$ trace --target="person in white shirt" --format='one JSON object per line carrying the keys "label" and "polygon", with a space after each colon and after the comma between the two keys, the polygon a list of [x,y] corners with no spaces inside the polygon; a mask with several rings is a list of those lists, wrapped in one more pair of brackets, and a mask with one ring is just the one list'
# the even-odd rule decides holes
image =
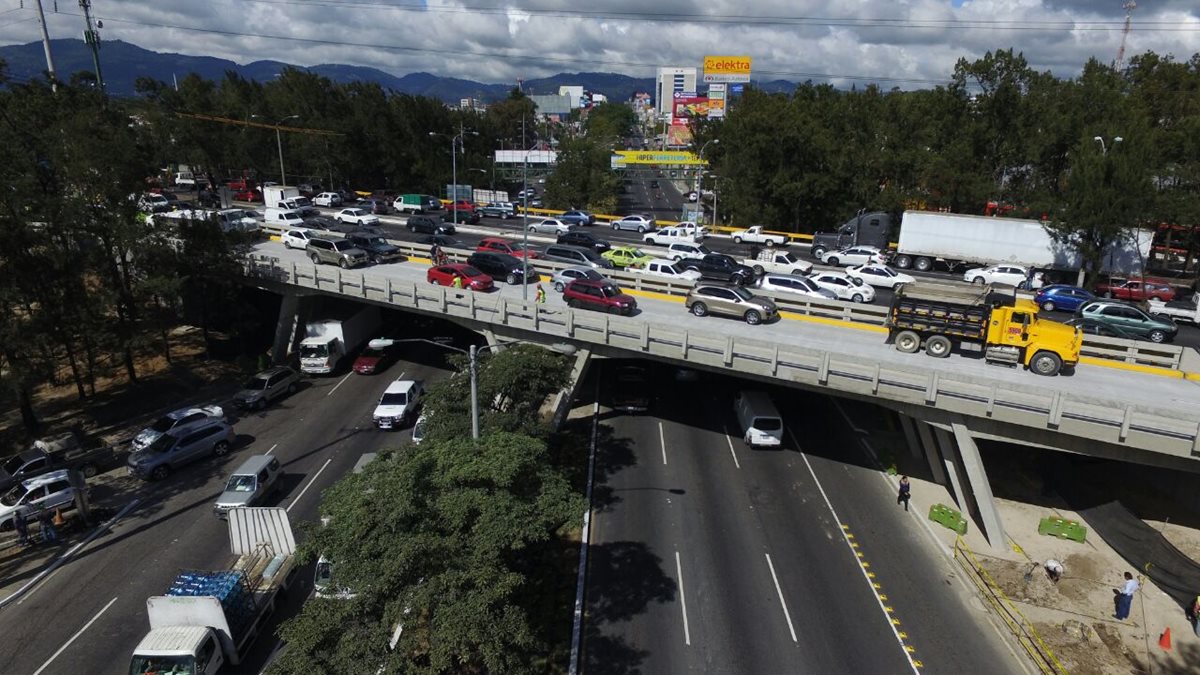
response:
{"label": "person in white shirt", "polygon": [[1114,589],[1115,599],[1115,618],[1123,620],[1129,617],[1133,599],[1133,594],[1138,590],[1139,586],[1138,582],[1134,579],[1131,573],[1127,572],[1123,574],[1125,581],[1121,589]]}

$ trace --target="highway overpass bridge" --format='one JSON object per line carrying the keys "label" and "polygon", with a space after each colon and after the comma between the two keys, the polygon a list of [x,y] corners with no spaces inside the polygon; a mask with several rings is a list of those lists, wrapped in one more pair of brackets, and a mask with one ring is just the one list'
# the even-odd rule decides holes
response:
{"label": "highway overpass bridge", "polygon": [[[833,302],[822,310],[786,304],[785,318],[770,325],[750,326],[734,320],[689,315],[680,301],[680,287],[645,279],[629,283],[638,298],[639,312],[630,318],[567,308],[553,291],[546,305],[523,299],[521,287],[504,285],[489,294],[431,286],[425,279],[428,263],[420,249],[400,241],[411,261],[353,271],[311,264],[301,252],[288,250],[274,241],[257,245],[246,261],[247,282],[283,295],[275,355],[282,359],[294,336],[304,297],[316,295],[332,296],[451,320],[487,335],[489,340],[531,340],[546,343],[570,342],[580,348],[576,373],[582,372],[589,355],[647,358],[884,405],[900,413],[911,451],[926,458],[936,479],[953,489],[961,509],[974,514],[993,546],[1003,546],[1003,530],[975,440],[984,438],[1194,472],[1200,469],[1200,365],[1194,352],[1174,347],[1089,339],[1088,358],[1073,374],[1049,378],[963,356],[937,360],[922,354],[901,354],[885,343],[881,309]],[[541,271],[549,272],[556,264],[534,261]]]}

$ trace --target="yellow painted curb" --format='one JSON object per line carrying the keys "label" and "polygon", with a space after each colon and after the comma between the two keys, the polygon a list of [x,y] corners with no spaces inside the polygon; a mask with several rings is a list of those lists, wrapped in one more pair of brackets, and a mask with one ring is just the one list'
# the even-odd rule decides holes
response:
{"label": "yellow painted curb", "polygon": [[872,332],[885,334],[889,332],[886,327],[869,324],[860,323],[825,317],[806,315],[793,312],[784,312],[780,311],[780,316],[786,319],[803,321]]}
{"label": "yellow painted curb", "polygon": [[[1188,377],[1186,373],[1162,367],[1128,363],[1112,360],[1081,356],[1080,363],[1116,369],[1145,373],[1155,375],[1182,379]],[[1200,377],[1200,375],[1192,374],[1195,377]]]}
{"label": "yellow painted curb", "polygon": [[282,237],[279,235],[270,235],[269,239],[272,241],[282,241]]}
{"label": "yellow painted curb", "polygon": [[685,297],[672,295],[651,291],[646,291],[634,289],[622,288],[624,292],[631,295],[653,299],[668,301],[682,304],[685,300]]}

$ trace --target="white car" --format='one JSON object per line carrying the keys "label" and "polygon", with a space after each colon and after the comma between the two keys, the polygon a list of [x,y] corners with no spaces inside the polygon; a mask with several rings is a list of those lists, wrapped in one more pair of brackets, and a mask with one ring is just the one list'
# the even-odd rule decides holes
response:
{"label": "white car", "polygon": [[694,235],[698,241],[707,237],[711,232],[707,227],[699,225],[692,221],[682,221],[673,226],[677,230]]}
{"label": "white car", "polygon": [[421,381],[398,379],[388,385],[373,413],[373,420],[376,426],[381,429],[397,429],[413,415],[420,403],[423,387]]}
{"label": "white car", "polygon": [[839,250],[825,252],[819,257],[822,262],[829,265],[838,266],[863,265],[878,263],[882,264],[886,256],[881,249],[870,246],[856,246]]}
{"label": "white car", "polygon": [[701,258],[713,252],[705,246],[700,244],[682,243],[672,243],[668,248],[668,256],[672,259],[677,261],[687,258]]}
{"label": "white car", "polygon": [[675,243],[693,243],[701,241],[704,235],[697,231],[676,227],[669,227],[650,232],[645,234],[643,238],[643,243],[654,245],[665,246]]}
{"label": "white car", "polygon": [[295,229],[285,231],[281,237],[283,243],[285,248],[302,250],[306,249],[308,242],[315,236],[312,231],[305,229]]}
{"label": "white car", "polygon": [[611,222],[611,226],[613,230],[634,230],[640,233],[644,233],[656,229],[655,220],[647,216],[635,214],[626,216],[622,218]]}
{"label": "white car", "polygon": [[860,279],[852,278],[841,272],[822,272],[809,277],[819,287],[832,291],[838,299],[851,301],[857,303],[871,303],[875,298],[875,290]]}
{"label": "white car", "polygon": [[812,280],[804,276],[788,274],[769,274],[762,275],[757,285],[762,290],[773,292],[793,294],[818,299],[832,300],[838,298],[835,293],[819,286]]}
{"label": "white car", "polygon": [[170,209],[171,203],[163,194],[148,193],[141,196],[138,201],[138,206],[139,210],[149,213],[164,211]]}
{"label": "white car", "polygon": [[148,427],[141,430],[133,439],[131,443],[132,450],[136,452],[147,448],[164,435],[169,434],[178,438],[187,432],[197,427],[208,423],[210,419],[221,419],[225,417],[223,409],[216,405],[182,408],[165,414]]}
{"label": "white car", "polygon": [[564,234],[570,231],[570,226],[560,220],[552,218],[548,218],[538,222],[533,222],[528,225],[528,231],[536,233],[546,233],[559,235]]}
{"label": "white car", "polygon": [[685,195],[685,199],[690,202],[697,201],[698,197],[698,193],[695,191],[690,191]]}
{"label": "white car", "polygon": [[910,275],[897,272],[884,264],[864,264],[847,268],[845,272],[850,277],[860,279],[869,285],[894,289],[904,284],[912,283],[916,280]]}
{"label": "white car", "polygon": [[360,226],[366,226],[377,225],[381,222],[377,216],[362,208],[351,207],[340,210],[334,218],[339,222],[345,224],[352,224]]}
{"label": "white car", "polygon": [[701,276],[700,272],[696,270],[684,269],[677,260],[659,259],[651,259],[640,269],[631,270],[647,276],[662,278],[670,280],[694,282],[700,280]]}
{"label": "white car", "polygon": [[313,203],[318,206],[330,207],[339,206],[342,204],[342,199],[341,195],[335,192],[322,192],[313,198]]}
{"label": "white car", "polygon": [[[964,275],[963,280],[976,284],[989,284],[998,283],[1021,287],[1026,286],[1029,278],[1029,270],[1023,266],[1007,264],[999,264],[984,268],[968,270]],[[1034,288],[1041,286],[1040,279],[1035,277]]]}
{"label": "white car", "polygon": [[52,511],[57,508],[68,509],[74,505],[77,490],[71,485],[68,470],[58,470],[24,480],[5,494],[0,501],[0,530],[13,531],[16,514],[22,515],[28,523],[36,520],[39,514]]}

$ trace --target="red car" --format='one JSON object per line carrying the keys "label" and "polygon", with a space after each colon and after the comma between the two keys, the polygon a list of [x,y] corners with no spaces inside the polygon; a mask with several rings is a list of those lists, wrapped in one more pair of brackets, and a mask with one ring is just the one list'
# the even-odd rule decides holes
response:
{"label": "red car", "polygon": [[1102,297],[1137,301],[1148,300],[1152,298],[1166,302],[1174,299],[1175,289],[1168,284],[1157,282],[1141,280],[1127,280],[1120,282],[1115,281],[1108,284],[1099,284],[1096,288],[1096,295]]}
{"label": "red car", "polygon": [[619,287],[610,280],[577,279],[572,281],[564,288],[563,297],[569,307],[596,310],[616,314],[631,315],[637,308],[636,300],[631,296],[623,293]]}
{"label": "red car", "polygon": [[[517,244],[501,238],[489,237],[481,240],[476,250],[483,252],[494,252],[503,253],[520,258],[524,256],[525,252],[521,244]],[[528,253],[529,260],[540,258],[538,252],[531,249]]]}
{"label": "red car", "polygon": [[475,209],[475,205],[471,202],[467,200],[458,200],[446,206],[447,210],[456,210],[465,213],[474,213]]}
{"label": "red car", "polygon": [[493,286],[493,278],[468,264],[455,263],[432,267],[427,273],[427,280],[430,284],[445,286],[454,286],[454,279],[461,279],[461,287],[479,291],[491,290]]}
{"label": "red car", "polygon": [[232,199],[235,201],[250,202],[263,202],[263,194],[256,188],[255,188],[232,192]]}
{"label": "red car", "polygon": [[385,349],[376,349],[369,346],[357,357],[352,367],[354,372],[361,374],[373,374],[385,370],[393,359],[395,353],[391,350]]}

